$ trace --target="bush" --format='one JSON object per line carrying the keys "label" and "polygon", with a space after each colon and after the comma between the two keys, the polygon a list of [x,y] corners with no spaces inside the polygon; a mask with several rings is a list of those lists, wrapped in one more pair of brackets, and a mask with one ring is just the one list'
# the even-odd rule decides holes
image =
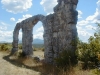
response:
{"label": "bush", "polygon": [[42,51],[44,51],[44,48],[42,48]]}
{"label": "bush", "polygon": [[91,36],[89,39],[88,43],[86,43],[82,42],[78,43],[77,52],[78,60],[84,62],[84,64],[83,69],[87,69],[91,67],[89,65],[90,63],[88,62],[94,63],[94,66],[95,64],[94,69],[95,67],[96,66],[99,64],[99,59],[100,47],[100,43],[98,38],[96,37]]}
{"label": "bush", "polygon": [[19,49],[22,49],[22,45],[19,45]]}
{"label": "bush", "polygon": [[8,44],[4,43],[6,44],[2,44],[0,48],[1,51],[5,51],[9,50]]}
{"label": "bush", "polygon": [[35,49],[34,47],[33,51],[37,51],[36,47]]}
{"label": "bush", "polygon": [[77,60],[74,54],[74,58],[70,50],[65,50],[61,53],[60,53],[59,57],[55,59],[55,63],[57,64],[57,67],[64,68],[64,69],[68,69],[75,65],[77,62]]}
{"label": "bush", "polygon": [[94,74],[99,75],[100,75],[100,70],[98,69],[94,69],[93,72]]}

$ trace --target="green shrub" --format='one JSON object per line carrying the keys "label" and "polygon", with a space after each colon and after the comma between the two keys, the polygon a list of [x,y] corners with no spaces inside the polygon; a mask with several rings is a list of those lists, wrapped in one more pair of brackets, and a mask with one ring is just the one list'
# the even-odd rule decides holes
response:
{"label": "green shrub", "polygon": [[9,50],[9,48],[8,44],[4,43],[6,44],[2,44],[0,48],[1,51],[5,51]]}
{"label": "green shrub", "polygon": [[73,66],[77,63],[77,60],[74,54],[74,57],[70,50],[64,50],[64,51],[60,53],[58,58],[55,59],[55,63],[57,64],[57,67],[64,68],[64,69],[68,69]]}
{"label": "green shrub", "polygon": [[19,45],[19,49],[22,49],[22,45]]}
{"label": "green shrub", "polygon": [[94,69],[92,72],[97,75],[100,75],[100,70],[98,69]]}
{"label": "green shrub", "polygon": [[44,48],[42,48],[42,51],[44,51]]}
{"label": "green shrub", "polygon": [[[84,64],[83,69],[87,69],[90,68],[89,63],[89,62],[94,63],[95,66],[97,66],[99,62],[99,55],[98,55],[100,52],[100,43],[98,38],[96,37],[98,36],[94,37],[96,36],[91,36],[89,39],[88,43],[80,42],[78,44],[77,51],[76,51],[78,58],[78,60],[84,62]],[[95,67],[94,66],[94,68],[95,68]]]}
{"label": "green shrub", "polygon": [[33,51],[37,51],[36,47],[35,49],[34,47]]}

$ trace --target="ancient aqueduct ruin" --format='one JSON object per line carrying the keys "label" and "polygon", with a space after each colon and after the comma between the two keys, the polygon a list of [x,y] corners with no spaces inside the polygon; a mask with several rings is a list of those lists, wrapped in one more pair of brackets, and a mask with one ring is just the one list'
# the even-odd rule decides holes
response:
{"label": "ancient aqueduct ruin", "polygon": [[12,46],[13,46],[12,50],[12,54],[16,52],[17,50],[18,52],[18,40],[19,30],[22,29],[22,50],[24,55],[29,56],[33,56],[33,47],[32,49],[33,36],[32,31],[33,33],[33,28],[36,24],[37,22],[41,21],[43,25],[44,31],[43,38],[44,36],[44,43],[45,49],[44,54],[45,62],[49,63],[53,63],[54,62],[54,58],[57,58],[61,52],[65,49],[66,50],[71,50],[69,51],[73,54],[71,55],[74,59],[76,47],[77,45],[76,41],[77,37],[77,30],[76,26],[77,22],[77,18],[78,12],[76,10],[77,5],[78,1],[79,0],[58,0],[58,4],[54,7],[54,13],[46,16],[40,15],[42,14],[36,15],[26,19],[19,23],[17,23],[13,33],[13,41]]}

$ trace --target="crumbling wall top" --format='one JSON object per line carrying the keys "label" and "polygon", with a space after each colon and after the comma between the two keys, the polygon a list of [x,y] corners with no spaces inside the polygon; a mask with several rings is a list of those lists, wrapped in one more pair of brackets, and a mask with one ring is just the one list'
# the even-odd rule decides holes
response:
{"label": "crumbling wall top", "polygon": [[58,4],[61,4],[62,1],[64,1],[64,3],[71,3],[77,5],[78,1],[79,0],[57,0]]}

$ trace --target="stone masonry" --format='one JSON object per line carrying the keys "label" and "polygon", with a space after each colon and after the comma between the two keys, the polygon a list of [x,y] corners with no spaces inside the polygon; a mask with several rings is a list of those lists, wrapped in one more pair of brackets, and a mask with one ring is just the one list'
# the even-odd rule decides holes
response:
{"label": "stone masonry", "polygon": [[76,10],[77,5],[78,1],[79,0],[57,0],[58,2],[58,3],[54,8],[54,13],[46,16],[40,15],[42,14],[36,15],[26,19],[19,23],[17,23],[13,33],[13,41],[12,46],[13,46],[11,54],[14,54],[17,50],[18,52],[18,38],[19,30],[22,29],[22,50],[24,55],[27,56],[33,56],[33,50],[32,46],[33,38],[33,33],[32,35],[34,24],[35,26],[38,21],[41,21],[43,25],[44,31],[43,38],[44,36],[44,43],[45,49],[44,54],[45,62],[50,63],[54,63],[54,58],[57,58],[62,51],[65,50],[71,50],[69,51],[73,54],[71,55],[74,59],[75,55],[75,52],[77,44],[76,42],[77,36],[77,30],[76,26],[77,22],[77,18],[78,12]]}

